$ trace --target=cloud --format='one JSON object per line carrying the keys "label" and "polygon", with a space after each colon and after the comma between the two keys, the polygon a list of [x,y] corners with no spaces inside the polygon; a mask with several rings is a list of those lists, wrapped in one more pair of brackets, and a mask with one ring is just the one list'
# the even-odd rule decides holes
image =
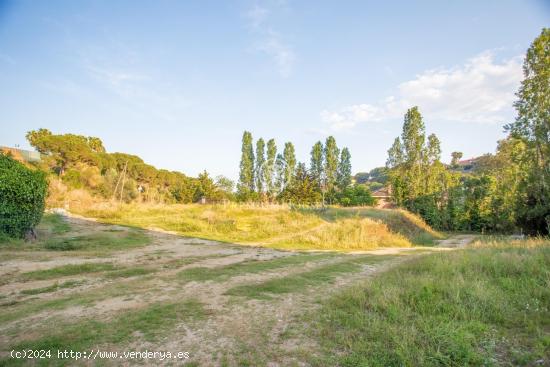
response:
{"label": "cloud", "polygon": [[130,66],[116,68],[99,64],[88,64],[84,67],[90,76],[98,83],[112,93],[117,96],[135,111],[144,114],[170,122],[178,121],[185,113],[186,108],[190,106],[190,101],[176,88],[170,83],[165,82],[152,77],[148,74],[143,72],[133,70]]}
{"label": "cloud", "polygon": [[291,75],[295,59],[295,56],[291,48],[282,41],[279,35],[273,31],[269,31],[267,37],[258,45],[258,49],[272,57],[277,67],[278,72],[281,76],[286,78]]}
{"label": "cloud", "polygon": [[516,91],[522,78],[521,57],[514,57],[500,63],[495,62],[493,53],[488,51],[469,59],[466,63],[458,67],[428,70],[418,75],[412,80],[401,83],[397,87],[397,96],[391,96],[377,103],[368,103],[346,106],[337,111],[331,111],[325,110],[320,113],[321,119],[328,124],[332,130],[351,129],[360,123],[381,121],[401,117],[408,108],[416,105],[427,118],[437,120],[482,123],[500,123],[510,118]]}
{"label": "cloud", "polygon": [[256,4],[245,12],[245,17],[248,21],[248,26],[255,39],[255,50],[265,54],[270,57],[276,68],[280,76],[287,78],[292,74],[293,68],[296,58],[294,51],[284,40],[282,33],[274,29],[269,18],[272,13],[277,10],[286,9],[287,6],[285,2],[274,2],[271,9]]}
{"label": "cloud", "polygon": [[268,9],[262,7],[257,4],[254,5],[254,6],[245,13],[245,17],[249,19],[251,27],[256,28],[260,27],[265,21],[266,20],[269,13]]}

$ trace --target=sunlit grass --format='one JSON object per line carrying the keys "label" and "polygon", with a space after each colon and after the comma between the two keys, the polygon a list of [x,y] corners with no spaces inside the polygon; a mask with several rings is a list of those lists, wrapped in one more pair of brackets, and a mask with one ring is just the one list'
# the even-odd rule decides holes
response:
{"label": "sunlit grass", "polygon": [[434,231],[419,218],[405,211],[368,208],[353,209],[333,208],[325,210],[301,209],[293,209],[283,206],[269,206],[261,207],[230,205],[128,205],[124,204],[118,205],[101,204],[91,207],[73,209],[80,214],[96,218],[104,222],[128,225],[144,228],[158,228],[187,236],[244,244],[251,244],[274,248],[308,250],[319,249],[345,251],[369,249],[380,247],[406,247],[416,244],[432,244],[433,240],[442,236]]}
{"label": "sunlit grass", "polygon": [[399,266],[368,281],[344,291],[329,300],[318,313],[315,334],[324,348],[324,357],[314,360],[314,365],[364,366],[389,366],[536,365],[541,359],[546,363],[550,356],[550,242],[542,240],[517,241],[513,244],[492,242],[488,248],[479,242],[475,248],[428,255]]}

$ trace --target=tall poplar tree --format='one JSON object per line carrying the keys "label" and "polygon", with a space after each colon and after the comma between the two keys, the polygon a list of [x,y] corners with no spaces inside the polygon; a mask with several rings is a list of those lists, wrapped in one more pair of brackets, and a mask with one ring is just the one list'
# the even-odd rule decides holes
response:
{"label": "tall poplar tree", "polygon": [[312,147],[311,153],[310,166],[310,172],[312,176],[315,180],[319,186],[322,185],[323,169],[323,146],[320,140]]}
{"label": "tall poplar tree", "polygon": [[324,170],[327,190],[329,193],[333,191],[336,183],[337,174],[339,157],[339,150],[336,144],[336,142],[333,136],[329,136],[326,140],[324,148]]}
{"label": "tall poplar tree", "polygon": [[270,139],[267,143],[267,157],[265,165],[264,174],[264,180],[267,192],[273,197],[276,193],[275,186],[274,171],[275,163],[277,152],[277,147],[274,139]]}
{"label": "tall poplar tree", "polygon": [[400,137],[396,137],[393,144],[392,145],[388,151],[388,158],[386,162],[386,167],[391,168],[389,169],[394,168],[398,166],[404,162],[404,156],[403,147],[401,143]]}
{"label": "tall poplar tree", "polygon": [[340,159],[338,166],[337,179],[337,185],[341,192],[350,186],[352,181],[351,174],[352,169],[351,164],[351,155],[348,148],[343,148],[341,152]]}
{"label": "tall poplar tree", "polygon": [[295,150],[294,146],[291,142],[287,142],[284,149],[283,154],[284,159],[285,163],[285,169],[284,184],[285,186],[291,183],[294,173],[296,165],[296,161]]}
{"label": "tall poplar tree", "polygon": [[264,193],[265,187],[265,176],[264,172],[265,168],[265,143],[262,137],[256,143],[256,155],[255,160],[256,164],[255,175],[255,185],[256,191],[260,194]]}
{"label": "tall poplar tree", "polygon": [[253,149],[252,134],[246,130],[243,134],[242,141],[241,156],[239,177],[238,192],[240,196],[244,199],[248,199],[249,195],[254,192],[254,154]]}

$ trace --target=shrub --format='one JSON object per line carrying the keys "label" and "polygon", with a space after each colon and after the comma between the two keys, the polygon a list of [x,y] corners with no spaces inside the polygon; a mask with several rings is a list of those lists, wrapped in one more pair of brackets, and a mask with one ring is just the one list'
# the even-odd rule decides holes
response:
{"label": "shrub", "polygon": [[47,191],[47,183],[43,172],[27,168],[23,164],[4,154],[0,154],[0,232],[12,237],[22,237],[40,221],[45,207],[45,199]]}

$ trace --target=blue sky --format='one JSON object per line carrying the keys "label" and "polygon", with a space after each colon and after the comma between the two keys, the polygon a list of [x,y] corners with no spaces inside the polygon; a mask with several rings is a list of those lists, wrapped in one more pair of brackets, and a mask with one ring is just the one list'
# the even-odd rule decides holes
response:
{"label": "blue sky", "polygon": [[384,164],[387,150],[401,129],[402,117],[408,107],[418,105],[423,114],[428,133],[434,132],[441,138],[444,160],[448,161],[451,151],[463,151],[466,158],[494,151],[498,139],[504,137],[502,126],[515,117],[511,106],[521,77],[521,62],[526,49],[544,26],[550,26],[550,5],[544,1],[290,1],[0,1],[0,145],[28,147],[24,137],[26,131],[45,127],[56,133],[74,133],[101,137],[108,151],[120,151],[139,155],[153,165],[194,175],[203,170],[233,178],[237,176],[242,131],[250,130],[255,138],[275,138],[281,150],[286,140],[294,142],[299,160],[309,161],[309,151],[314,142],[334,134],[339,146],[350,147],[354,172],[367,170]]}

